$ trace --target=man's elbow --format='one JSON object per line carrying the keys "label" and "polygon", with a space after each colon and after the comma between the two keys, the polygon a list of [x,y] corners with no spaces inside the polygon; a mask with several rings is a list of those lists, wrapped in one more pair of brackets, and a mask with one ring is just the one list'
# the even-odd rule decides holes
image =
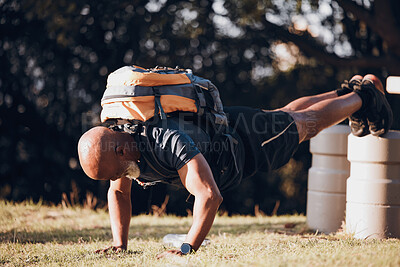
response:
{"label": "man's elbow", "polygon": [[215,206],[219,207],[222,202],[223,202],[223,198],[220,192],[208,192],[202,196],[208,202]]}
{"label": "man's elbow", "polygon": [[222,196],[218,191],[218,194],[213,195],[213,197],[212,198],[216,209],[218,209],[222,202],[223,202],[223,198]]}
{"label": "man's elbow", "polygon": [[223,198],[221,194],[219,192],[217,195],[216,193],[215,200],[217,204],[218,202],[218,206],[223,202]]}

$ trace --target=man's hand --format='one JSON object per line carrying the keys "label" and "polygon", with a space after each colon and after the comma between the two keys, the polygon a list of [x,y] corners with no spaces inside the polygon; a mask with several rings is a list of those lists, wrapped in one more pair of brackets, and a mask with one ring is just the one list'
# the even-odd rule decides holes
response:
{"label": "man's hand", "polygon": [[157,259],[165,258],[173,256],[183,256],[184,254],[179,250],[168,250],[163,252],[158,255],[157,254]]}
{"label": "man's hand", "polygon": [[112,246],[108,247],[104,249],[100,249],[95,251],[95,253],[99,253],[98,254],[102,253],[106,253],[110,251],[117,253],[124,251],[126,251],[126,247],[122,246]]}

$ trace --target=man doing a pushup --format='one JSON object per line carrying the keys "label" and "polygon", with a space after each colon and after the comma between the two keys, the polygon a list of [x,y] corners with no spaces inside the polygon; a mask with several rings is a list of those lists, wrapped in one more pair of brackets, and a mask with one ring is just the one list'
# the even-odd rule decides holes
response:
{"label": "man doing a pushup", "polygon": [[95,127],[83,134],[79,141],[78,148],[80,162],[83,169],[90,178],[98,180],[110,180],[110,187],[108,193],[108,202],[113,238],[113,246],[104,250],[126,250],[128,243],[128,234],[131,217],[131,184],[133,180],[145,183],[165,182],[182,186],[194,197],[193,221],[181,250],[170,250],[163,253],[160,257],[172,254],[183,255],[197,250],[208,233],[212,225],[218,209],[223,200],[224,192],[239,184],[240,180],[251,176],[258,171],[268,171],[276,169],[287,163],[301,142],[308,140],[324,129],[349,118],[352,133],[360,137],[369,134],[377,136],[385,134],[390,128],[392,121],[392,111],[385,97],[382,82],[375,76],[370,74],[365,76],[356,75],[346,82],[337,90],[313,96],[302,97],[279,109],[269,111],[244,107],[225,107],[224,110],[228,117],[233,139],[231,143],[236,146],[236,155],[225,156],[217,149],[211,149],[213,142],[208,133],[199,126],[176,117],[168,118],[167,122],[151,125],[147,130],[147,136],[150,140],[151,150],[161,165],[175,173],[167,177],[163,176],[163,170],[157,170],[145,159],[148,149],[140,144],[142,140],[127,133],[100,126]]}

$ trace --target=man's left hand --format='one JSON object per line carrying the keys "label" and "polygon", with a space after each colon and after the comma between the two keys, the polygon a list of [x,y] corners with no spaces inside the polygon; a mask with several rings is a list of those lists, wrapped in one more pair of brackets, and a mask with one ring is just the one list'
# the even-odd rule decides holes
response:
{"label": "man's left hand", "polygon": [[183,256],[184,254],[179,250],[167,250],[169,251],[164,251],[164,252],[158,255],[157,254],[157,259],[165,258],[173,256]]}

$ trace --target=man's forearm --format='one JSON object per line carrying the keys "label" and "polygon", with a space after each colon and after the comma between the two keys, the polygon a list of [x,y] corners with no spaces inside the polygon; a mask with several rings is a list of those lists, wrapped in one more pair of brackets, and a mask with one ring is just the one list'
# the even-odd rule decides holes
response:
{"label": "man's forearm", "polygon": [[195,198],[193,213],[193,222],[185,242],[191,244],[193,249],[196,250],[198,249],[203,241],[210,230],[216,215],[219,206],[222,202],[222,198],[219,194],[218,196],[208,197],[203,197],[199,196]]}
{"label": "man's forearm", "polygon": [[108,192],[108,203],[111,226],[113,238],[113,245],[125,249],[127,248],[129,228],[132,210],[131,207],[131,201],[130,194],[124,194],[119,191],[110,189]]}

